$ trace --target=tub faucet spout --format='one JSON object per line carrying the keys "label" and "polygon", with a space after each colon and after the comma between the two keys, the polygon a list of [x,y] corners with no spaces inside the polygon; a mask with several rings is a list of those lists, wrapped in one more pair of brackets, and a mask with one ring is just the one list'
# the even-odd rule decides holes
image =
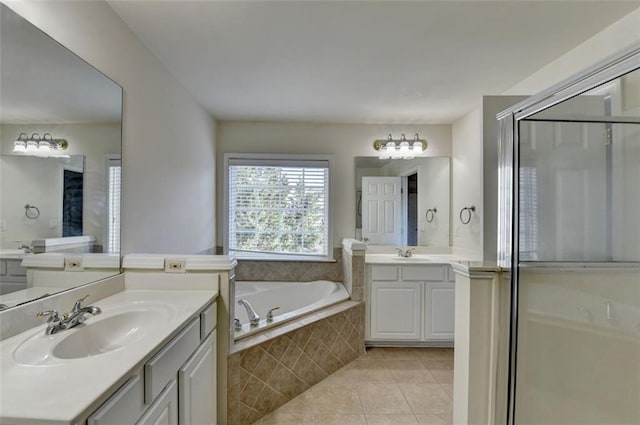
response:
{"label": "tub faucet spout", "polygon": [[259,315],[257,314],[249,302],[245,299],[239,299],[237,304],[244,306],[247,312],[247,316],[249,317],[249,321],[251,326],[258,326],[260,319]]}

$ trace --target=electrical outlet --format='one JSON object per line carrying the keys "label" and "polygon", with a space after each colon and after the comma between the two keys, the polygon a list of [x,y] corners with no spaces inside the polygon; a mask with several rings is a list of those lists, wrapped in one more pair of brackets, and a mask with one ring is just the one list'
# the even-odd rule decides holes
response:
{"label": "electrical outlet", "polygon": [[65,263],[65,271],[82,271],[84,270],[82,262],[82,258],[65,258],[64,265]]}
{"label": "electrical outlet", "polygon": [[185,273],[186,261],[187,260],[170,259],[166,259],[165,262],[165,272],[172,273]]}

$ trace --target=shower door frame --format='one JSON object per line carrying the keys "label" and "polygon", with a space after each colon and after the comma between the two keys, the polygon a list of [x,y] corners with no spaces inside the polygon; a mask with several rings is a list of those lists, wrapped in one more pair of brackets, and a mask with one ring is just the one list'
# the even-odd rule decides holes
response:
{"label": "shower door frame", "polygon": [[520,157],[519,153],[520,129],[519,122],[535,114],[595,88],[640,68],[640,42],[636,42],[617,53],[541,92],[501,112],[497,116],[500,125],[499,138],[499,180],[498,225],[498,264],[504,272],[510,274],[510,291],[509,364],[508,371],[506,424],[516,425],[515,404],[518,338],[519,250],[519,177]]}

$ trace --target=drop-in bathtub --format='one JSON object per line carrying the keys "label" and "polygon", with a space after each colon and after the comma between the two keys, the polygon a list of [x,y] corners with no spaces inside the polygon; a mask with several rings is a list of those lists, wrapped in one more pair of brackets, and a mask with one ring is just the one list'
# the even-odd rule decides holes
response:
{"label": "drop-in bathtub", "polygon": [[[341,282],[322,281],[302,282],[271,282],[237,281],[235,285],[235,318],[239,319],[243,329],[234,331],[235,339],[239,339],[265,330],[283,323],[288,322],[348,299],[349,294]],[[246,299],[260,317],[259,326],[250,326],[246,308],[236,303],[241,299]],[[276,307],[280,307],[273,312],[273,321],[267,321],[267,312]]]}

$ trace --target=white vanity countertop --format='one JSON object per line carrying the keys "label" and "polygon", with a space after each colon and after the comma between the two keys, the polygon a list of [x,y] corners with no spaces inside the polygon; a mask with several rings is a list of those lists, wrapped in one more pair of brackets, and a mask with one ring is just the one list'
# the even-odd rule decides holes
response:
{"label": "white vanity countertop", "polygon": [[413,254],[413,256],[408,258],[401,257],[396,254],[365,254],[365,263],[370,264],[387,264],[400,265],[423,264],[449,264],[462,261],[469,261],[462,257],[450,254]]}
{"label": "white vanity countertop", "polygon": [[[124,376],[148,357],[152,351],[168,341],[188,321],[196,317],[196,313],[217,297],[218,292],[214,290],[126,290],[92,304],[102,309],[103,314],[128,307],[143,306],[156,303],[170,306],[171,314],[167,320],[155,326],[140,340],[127,344],[120,348],[90,357],[62,361],[43,358],[39,364],[24,364],[16,361],[16,351],[24,341],[38,334],[44,334],[45,324],[29,330],[0,342],[1,379],[0,384],[0,423],[27,424],[43,423],[52,424],[69,424],[80,415]],[[78,330],[79,327],[57,333],[47,337],[52,340],[65,338]],[[89,325],[94,318],[90,317],[85,322]]]}

